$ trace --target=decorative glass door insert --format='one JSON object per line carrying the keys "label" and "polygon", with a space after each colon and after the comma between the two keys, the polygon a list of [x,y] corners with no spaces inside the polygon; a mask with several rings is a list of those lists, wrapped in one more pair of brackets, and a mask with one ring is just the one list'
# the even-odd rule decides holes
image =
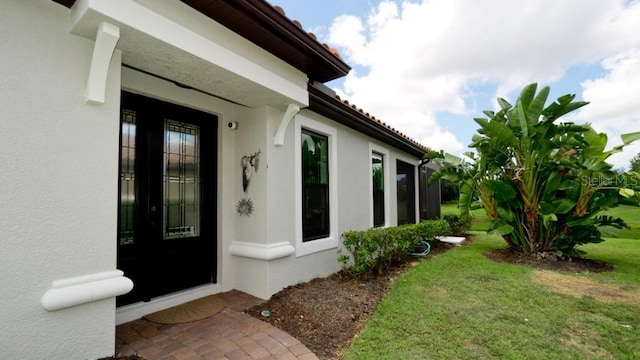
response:
{"label": "decorative glass door insert", "polygon": [[199,130],[198,126],[165,119],[165,136],[163,176],[164,239],[171,239],[200,236],[200,197]]}

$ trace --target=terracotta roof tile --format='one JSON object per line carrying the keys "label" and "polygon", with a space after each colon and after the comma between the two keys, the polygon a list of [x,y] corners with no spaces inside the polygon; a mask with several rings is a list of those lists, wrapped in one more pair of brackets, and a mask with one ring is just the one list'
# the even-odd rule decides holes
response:
{"label": "terracotta roof tile", "polygon": [[[290,21],[299,28],[303,30],[303,27],[301,23],[297,20],[288,18],[285,11],[281,6],[275,5],[271,5],[275,10]],[[338,50],[332,47],[331,47],[325,43],[321,44],[327,49],[337,58],[342,61],[343,61],[343,59],[340,54]],[[313,40],[318,41],[316,35],[310,32],[307,32],[308,36],[313,39]],[[267,0],[265,2],[268,4]]]}
{"label": "terracotta roof tile", "polygon": [[277,5],[273,6],[273,8],[283,16],[286,16],[286,14],[283,8]]}
{"label": "terracotta roof tile", "polygon": [[339,95],[335,95],[335,99],[340,102],[344,103],[344,104],[349,106],[353,109],[366,116],[369,120],[373,122],[381,125],[395,133],[407,141],[427,151],[431,151],[431,148],[422,144],[410,137],[400,131],[378,119],[374,116],[370,115],[370,113],[365,111],[361,108],[354,104],[350,104],[349,100],[341,99]]}

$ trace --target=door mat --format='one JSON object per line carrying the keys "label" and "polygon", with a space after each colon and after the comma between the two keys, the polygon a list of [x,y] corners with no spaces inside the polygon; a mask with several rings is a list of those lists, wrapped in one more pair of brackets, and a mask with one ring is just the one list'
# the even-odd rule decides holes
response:
{"label": "door mat", "polygon": [[224,308],[224,301],[218,297],[214,295],[191,301],[181,305],[146,315],[144,319],[157,323],[164,324],[178,324],[192,322],[207,318],[216,314]]}

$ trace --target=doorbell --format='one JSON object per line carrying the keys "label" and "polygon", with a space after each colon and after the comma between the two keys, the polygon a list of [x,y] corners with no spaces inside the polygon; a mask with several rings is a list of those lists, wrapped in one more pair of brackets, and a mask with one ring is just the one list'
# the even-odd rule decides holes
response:
{"label": "doorbell", "polygon": [[231,121],[227,123],[228,128],[232,130],[237,130],[239,125],[237,121]]}

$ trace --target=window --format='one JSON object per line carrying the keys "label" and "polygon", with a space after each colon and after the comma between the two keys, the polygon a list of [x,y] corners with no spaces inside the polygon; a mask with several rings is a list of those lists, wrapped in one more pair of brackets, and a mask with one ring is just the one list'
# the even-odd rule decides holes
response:
{"label": "window", "polygon": [[299,114],[295,120],[295,182],[296,244],[296,256],[302,256],[318,252],[337,248],[339,244],[338,222],[337,141],[337,133],[336,129],[324,123]]}
{"label": "window", "polygon": [[415,213],[415,166],[399,160],[396,163],[397,200],[397,221],[398,225],[413,223],[415,223],[416,218]]}
{"label": "window", "polygon": [[302,171],[302,192],[303,242],[328,237],[330,234],[330,227],[329,170],[328,137],[305,129],[304,128],[301,132]]}
{"label": "window", "polygon": [[427,184],[429,179],[436,170],[426,165],[419,166],[419,178],[420,220],[437,219],[441,216],[440,207],[440,182],[439,180],[435,183],[431,185]]}
{"label": "window", "polygon": [[129,245],[134,243],[134,231],[136,192],[135,164],[136,156],[136,112],[128,109],[122,109],[121,142],[120,188],[120,194],[121,198],[120,203],[119,240],[119,245]]}
{"label": "window", "polygon": [[164,210],[164,239],[170,239],[187,237],[200,236],[200,177],[199,130],[198,126],[165,119],[165,137],[163,186],[164,190],[163,198]]}
{"label": "window", "polygon": [[371,156],[372,176],[373,213],[373,223],[374,227],[380,227],[385,225],[385,201],[384,197],[385,193],[385,184],[384,175],[385,171],[384,162],[384,156],[381,154],[373,151]]}

